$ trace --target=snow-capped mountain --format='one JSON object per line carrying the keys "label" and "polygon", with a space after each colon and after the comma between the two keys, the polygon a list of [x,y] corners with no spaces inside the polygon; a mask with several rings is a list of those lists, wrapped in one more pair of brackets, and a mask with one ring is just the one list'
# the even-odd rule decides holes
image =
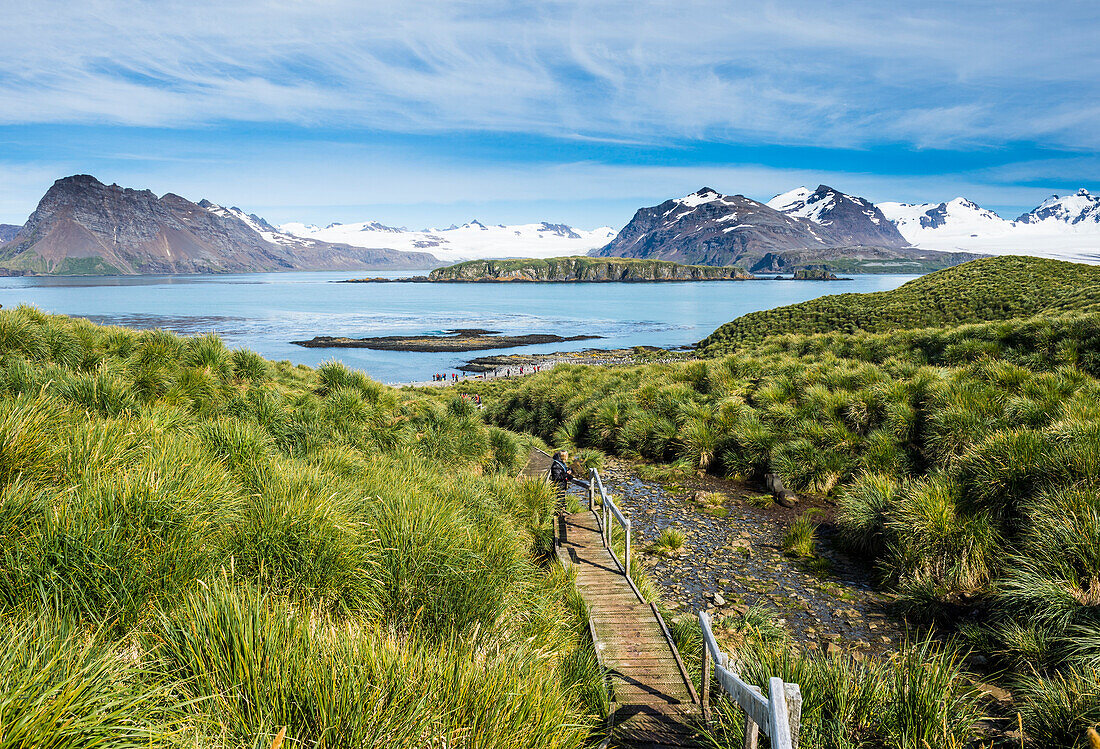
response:
{"label": "snow-capped mountain", "polygon": [[486,225],[474,220],[459,226],[452,226],[445,229],[410,230],[403,227],[393,227],[374,222],[332,224],[323,228],[299,223],[288,223],[280,226],[279,231],[299,237],[366,247],[381,247],[398,250],[414,250],[430,252],[441,260],[451,262],[478,259],[520,257],[548,257],[584,254],[593,249],[604,245],[617,234],[610,226],[587,231],[562,224],[541,223],[512,225]]}
{"label": "snow-capped mountain", "polygon": [[808,266],[840,262],[849,268],[856,264],[877,270],[943,267],[972,258],[911,248],[885,216],[868,200],[843,194],[824,185],[813,191],[802,188],[776,197],[770,205],[739,195],[724,195],[708,188],[637,211],[631,221],[605,246],[588,254],[600,257],[623,257],[666,260],[703,265],[736,265],[753,272],[784,272]]}
{"label": "snow-capped mountain", "polygon": [[883,213],[912,245],[928,249],[972,251],[993,254],[1026,254],[1089,262],[1100,262],[1100,197],[1090,195],[1086,189],[1080,189],[1074,195],[1050,197],[1036,208],[1013,221],[1005,219],[965,198],[959,197],[945,203],[912,204],[887,202],[877,204]]}
{"label": "snow-capped mountain", "polygon": [[878,207],[889,220],[894,223],[907,240],[916,245],[939,242],[948,240],[954,243],[965,242],[967,238],[1003,236],[1012,230],[1013,222],[1004,220],[994,212],[980,207],[966,198],[958,197],[944,203],[909,204],[894,202],[879,203]]}
{"label": "snow-capped mountain", "polygon": [[1022,224],[1055,226],[1066,225],[1100,229],[1100,197],[1092,196],[1086,189],[1081,188],[1074,195],[1061,197],[1053,195],[1033,210],[1018,217],[1017,222]]}
{"label": "snow-capped mountain", "polygon": [[806,220],[827,230],[827,242],[835,246],[850,245],[861,245],[894,247],[908,244],[905,239],[874,204],[864,198],[846,194],[825,185],[819,185],[815,192],[803,187],[778,195],[767,202],[768,206],[784,214]]}

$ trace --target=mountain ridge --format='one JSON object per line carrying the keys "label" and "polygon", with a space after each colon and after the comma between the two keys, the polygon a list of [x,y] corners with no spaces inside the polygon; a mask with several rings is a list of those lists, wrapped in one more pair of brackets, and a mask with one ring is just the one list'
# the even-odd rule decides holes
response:
{"label": "mountain ridge", "polygon": [[1035,208],[1012,220],[1003,218],[994,211],[982,208],[973,201],[961,196],[941,203],[913,203],[881,202],[877,205],[912,245],[930,249],[979,251],[988,254],[1026,254],[1080,262],[1100,263],[1100,198],[1081,188],[1071,195],[1052,195]]}
{"label": "mountain ridge", "polygon": [[739,195],[724,195],[706,186],[682,198],[669,199],[655,206],[641,208],[610,243],[589,253],[592,257],[627,257],[695,264],[743,267],[752,273],[788,272],[825,265],[829,271],[860,272],[923,272],[953,265],[976,257],[966,254],[937,252],[913,248],[877,208],[865,199],[846,195],[823,184],[813,192],[803,188],[777,197],[779,208]]}
{"label": "mountain ridge", "polygon": [[347,270],[377,268],[427,268],[440,264],[430,253],[413,253],[382,249],[368,249],[285,236],[264,236],[263,227],[274,228],[257,217],[247,218],[206,201],[197,204],[171,192],[158,198],[152,191],[106,185],[91,175],[74,175],[56,180],[16,236],[0,245],[0,268],[15,272],[63,275],[123,275],[167,273],[216,273],[293,270]]}

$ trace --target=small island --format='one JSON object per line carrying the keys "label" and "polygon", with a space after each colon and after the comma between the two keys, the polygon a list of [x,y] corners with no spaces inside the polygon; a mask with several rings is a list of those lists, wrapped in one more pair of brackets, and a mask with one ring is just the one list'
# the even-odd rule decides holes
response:
{"label": "small island", "polygon": [[417,352],[460,352],[517,347],[521,346],[597,339],[601,336],[585,335],[566,337],[553,334],[502,335],[500,331],[477,329],[444,330],[441,334],[432,334],[417,336],[389,336],[356,338],[325,336],[319,336],[303,341],[290,341],[293,344],[309,348],[362,348],[378,350]]}
{"label": "small island", "polygon": [[626,258],[598,258],[586,256],[568,256],[542,259],[471,260],[436,269],[429,274],[398,278],[364,278],[343,280],[336,283],[585,283],[616,282],[622,283],[770,280],[851,280],[837,277],[826,266],[816,265],[790,269],[791,276],[773,275],[757,276],[737,266],[688,265],[670,261]]}
{"label": "small island", "polygon": [[429,275],[398,279],[365,278],[348,280],[347,283],[379,282],[430,282],[513,283],[534,282],[538,283],[617,282],[730,281],[753,280],[754,276],[740,267],[688,265],[667,261],[619,258],[595,258],[582,255],[541,259],[479,260],[468,261],[433,270]]}

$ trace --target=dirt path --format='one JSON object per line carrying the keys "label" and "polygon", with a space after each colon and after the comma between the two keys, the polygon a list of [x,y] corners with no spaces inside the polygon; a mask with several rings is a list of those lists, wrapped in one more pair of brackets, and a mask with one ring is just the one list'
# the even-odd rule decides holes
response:
{"label": "dirt path", "polygon": [[[868,573],[836,551],[826,536],[817,543],[818,554],[828,562],[829,571],[814,571],[810,566],[784,554],[781,544],[786,527],[804,508],[756,507],[749,500],[762,492],[732,482],[708,478],[686,480],[675,487],[639,479],[633,464],[609,458],[602,474],[607,488],[631,517],[637,549],[644,549],[667,527],[679,528],[687,537],[684,551],[678,558],[644,554],[645,564],[669,603],[679,611],[694,612],[704,607],[730,614],[740,608],[759,604],[777,611],[794,638],[809,650],[844,648],[860,654],[893,651],[903,638],[901,627],[887,612],[888,597],[874,591]],[[706,509],[690,500],[696,491],[720,492],[727,498],[722,507]]]}

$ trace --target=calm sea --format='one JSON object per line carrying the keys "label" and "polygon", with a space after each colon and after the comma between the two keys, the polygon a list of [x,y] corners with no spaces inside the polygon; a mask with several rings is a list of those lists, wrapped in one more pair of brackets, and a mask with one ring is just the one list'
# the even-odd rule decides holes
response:
{"label": "calm sea", "polygon": [[142,328],[158,327],[182,333],[217,332],[230,346],[250,348],[269,358],[313,365],[335,358],[386,383],[429,379],[432,373],[451,371],[469,358],[503,351],[450,354],[374,351],[362,349],[305,349],[289,342],[321,335],[364,336],[437,333],[450,328],[481,327],[512,334],[553,333],[564,336],[583,334],[603,336],[602,340],[524,347],[502,352],[544,352],[643,345],[674,347],[697,342],[723,323],[745,313],[795,303],[826,294],[894,289],[914,276],[868,275],[841,282],[773,281],[599,284],[333,284],[352,275],[345,272],[297,272],[214,276],[166,276],[93,278],[61,277],[0,278],[0,302],[6,309],[24,302],[50,312],[85,317],[96,322]]}

